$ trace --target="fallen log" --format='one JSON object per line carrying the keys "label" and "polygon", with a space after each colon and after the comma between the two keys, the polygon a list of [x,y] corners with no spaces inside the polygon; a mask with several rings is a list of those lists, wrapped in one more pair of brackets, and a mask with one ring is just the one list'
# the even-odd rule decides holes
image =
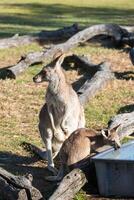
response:
{"label": "fallen log", "polygon": [[42,59],[43,52],[38,52],[34,53],[30,53],[25,57],[26,56],[22,56],[18,63],[14,66],[7,68],[9,67],[0,70],[0,78],[3,79],[9,78],[11,79],[15,79],[17,75],[21,74],[24,70],[25,70],[31,65],[34,63],[34,64],[36,63],[40,63]]}
{"label": "fallen log", "polygon": [[[116,45],[119,45],[121,41],[122,35],[123,33],[124,35],[124,30],[121,29],[118,25],[110,24],[104,25],[106,24],[101,24],[103,25],[95,25],[85,29],[79,32],[74,35],[69,39],[66,42],[59,44],[51,46],[50,49],[49,49],[39,52],[30,53],[28,54],[24,57],[14,66],[10,67],[4,71],[2,71],[2,74],[4,74],[4,78],[16,78],[17,74],[18,75],[31,65],[36,63],[40,63],[44,61],[49,59],[52,60],[55,54],[59,52],[64,53],[68,52],[71,48],[77,47],[80,43],[83,43],[94,37],[94,36],[101,35],[101,34],[110,36],[115,39],[114,40]],[[2,76],[1,74],[0,77]]]}
{"label": "fallen log", "polygon": [[102,89],[103,88],[104,88],[108,81],[111,80],[114,76],[111,71],[110,68],[110,63],[105,62],[98,65],[98,70],[95,74],[92,79],[87,80],[83,85],[78,91],[78,93],[81,104],[85,106],[91,99],[92,98],[96,95],[96,93]]}
{"label": "fallen log", "polygon": [[64,41],[65,40],[69,38],[79,31],[78,25],[77,24],[73,24],[73,25],[68,27],[64,27],[64,28],[52,31],[42,31],[38,33],[32,35],[28,35],[20,36],[17,34],[12,37],[3,39],[0,39],[0,49],[3,49],[13,47],[17,47],[19,46],[31,44],[31,43],[36,42],[42,45],[45,43],[52,42]]}
{"label": "fallen log", "polygon": [[25,189],[20,189],[20,188],[18,189],[14,187],[15,186],[9,184],[5,179],[0,176],[0,190],[1,198],[3,199],[16,200],[14,199],[23,200],[25,199],[28,200],[27,196],[26,191]]}
{"label": "fallen log", "polygon": [[[108,81],[109,81],[114,78],[114,76],[110,68],[110,63],[106,62],[98,64],[97,65],[93,64],[87,56],[79,56],[75,54],[72,54],[72,55],[65,58],[65,64],[66,62],[68,67],[69,66],[69,62],[74,63],[74,67],[77,68],[81,69],[87,72],[87,76],[83,79],[85,79],[85,82],[81,84],[81,87],[78,87],[80,80],[77,80],[76,83],[74,81],[73,86],[74,88],[77,92],[78,93],[81,104],[85,106],[90,100],[92,98],[96,95],[97,92],[104,88]],[[64,62],[63,65],[64,67]],[[76,84],[77,82],[77,86]],[[66,67],[66,64],[65,65]]]}
{"label": "fallen log", "polygon": [[50,200],[69,200],[73,199],[76,193],[84,186],[87,181],[85,176],[83,172],[79,169],[75,169],[73,170],[68,174],[64,177],[59,186],[49,199]]}
{"label": "fallen log", "polygon": [[122,28],[131,33],[134,33],[134,26],[119,26]]}
{"label": "fallen log", "polygon": [[2,168],[0,166],[0,190],[1,198],[4,199],[15,200],[13,199],[24,200],[38,200],[42,198],[42,196],[39,190],[32,186],[32,179],[30,175],[28,177],[22,176],[16,176],[8,172]]}
{"label": "fallen log", "polygon": [[[81,30],[86,29],[84,28],[79,28],[78,23],[77,25],[76,23],[71,26],[66,27],[56,30],[52,31],[46,30],[41,31],[41,32],[29,35],[18,36],[20,35],[18,34],[16,34],[12,37],[8,38],[0,39],[0,49],[10,48],[13,47],[17,47],[19,46],[31,44],[31,43],[36,42],[40,44],[41,45],[46,44],[51,42],[54,43],[60,42],[65,40],[68,39]],[[119,24],[119,27],[128,32],[132,34],[134,33],[134,27],[132,26],[120,26]]]}
{"label": "fallen log", "polygon": [[110,130],[118,126],[119,126],[116,131],[117,131],[118,134],[121,140],[125,137],[130,135],[134,133],[134,110],[133,112],[127,113],[119,114],[111,119],[108,124],[108,127]]}

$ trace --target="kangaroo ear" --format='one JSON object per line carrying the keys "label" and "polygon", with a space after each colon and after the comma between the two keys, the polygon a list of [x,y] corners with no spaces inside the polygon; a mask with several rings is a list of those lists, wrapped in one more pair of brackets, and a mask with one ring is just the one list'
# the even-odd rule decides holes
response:
{"label": "kangaroo ear", "polygon": [[57,59],[56,64],[57,67],[61,66],[62,62],[63,63],[65,56],[65,54],[63,54]]}
{"label": "kangaroo ear", "polygon": [[103,129],[102,131],[101,129],[101,134],[102,134],[104,138],[108,139],[108,137]]}
{"label": "kangaroo ear", "polygon": [[53,60],[57,60],[56,61],[60,58],[59,57],[63,55],[64,54],[60,51],[62,50],[60,50],[53,55]]}
{"label": "kangaroo ear", "polygon": [[71,52],[65,53],[64,54],[60,51],[56,53],[53,58],[54,58],[55,66],[58,67],[56,68],[61,67],[62,64],[66,56],[72,56],[73,54]]}
{"label": "kangaroo ear", "polygon": [[118,125],[111,129],[110,132],[115,132],[116,134],[117,130],[121,124],[118,124]]}

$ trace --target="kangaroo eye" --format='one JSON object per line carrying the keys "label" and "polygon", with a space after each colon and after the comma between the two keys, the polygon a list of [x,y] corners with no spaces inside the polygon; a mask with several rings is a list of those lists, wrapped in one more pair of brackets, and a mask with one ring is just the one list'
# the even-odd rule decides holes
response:
{"label": "kangaroo eye", "polygon": [[44,71],[43,69],[43,73],[46,73],[45,69]]}

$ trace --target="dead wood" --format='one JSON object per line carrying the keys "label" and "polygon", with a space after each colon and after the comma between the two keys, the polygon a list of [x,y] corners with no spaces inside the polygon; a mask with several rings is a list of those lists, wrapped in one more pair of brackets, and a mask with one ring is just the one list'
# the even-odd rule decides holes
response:
{"label": "dead wood", "polygon": [[42,198],[42,196],[38,189],[37,190],[34,186],[33,188],[31,181],[32,181],[30,174],[29,177],[28,175],[29,179],[24,176],[16,176],[8,172],[2,168],[0,168],[0,193],[2,198],[4,199],[15,200],[13,199],[26,200],[24,199],[33,200],[38,200]]}
{"label": "dead wood", "polygon": [[118,126],[119,124],[118,130],[117,128],[117,132],[119,135],[120,139],[122,139],[126,136],[130,135],[134,133],[134,110],[133,112],[120,114],[117,115],[110,120],[108,124],[108,127],[110,130]]}
{"label": "dead wood", "polygon": [[79,169],[75,169],[73,170],[68,174],[64,177],[59,186],[49,199],[50,200],[69,200],[73,199],[75,195],[84,185],[87,181],[85,176],[83,172]]}
{"label": "dead wood", "polygon": [[40,63],[42,59],[43,52],[37,52],[33,53],[29,53],[25,58],[25,56],[21,57],[21,58],[17,64],[11,67],[0,70],[0,78],[3,79],[9,78],[11,79],[15,79],[17,75],[21,74],[22,72],[28,68],[28,66],[32,65],[34,62],[34,64],[36,63]]}
{"label": "dead wood", "polygon": [[[31,65],[37,63],[43,62],[44,60],[48,60],[48,59],[52,60],[54,55],[59,52],[64,53],[68,52],[70,49],[75,47],[87,41],[97,35],[106,35],[111,36],[114,40],[116,45],[117,45],[121,42],[122,34],[124,34],[124,32],[118,25],[110,24],[104,25],[106,24],[101,24],[103,25],[95,25],[85,29],[77,33],[67,40],[66,42],[59,44],[51,46],[50,48],[43,51],[39,52],[30,53],[23,57],[15,66],[9,67],[9,68],[5,70],[4,75],[5,73],[5,78],[16,78],[16,76],[22,72]],[[7,73],[7,77],[6,75]]]}
{"label": "dead wood", "polygon": [[8,183],[5,179],[0,176],[0,194],[2,199],[16,200],[14,199],[24,200],[24,199],[28,200],[27,196],[26,191],[25,189],[20,189],[19,187],[19,189]]}
{"label": "dead wood", "polygon": [[[84,28],[79,28],[78,24],[74,23],[76,24],[71,25],[73,26],[64,27],[60,29],[51,31],[47,30],[44,30],[38,33],[33,34],[29,35],[18,36],[20,35],[18,34],[17,34],[12,37],[8,38],[0,39],[0,49],[3,49],[13,47],[17,47],[19,46],[31,44],[31,43],[36,42],[42,45],[45,43],[46,44],[52,42],[54,43],[63,41],[67,39],[68,39],[81,30],[86,29]],[[130,33],[133,33],[134,31],[134,27],[132,26],[118,26],[122,29]],[[106,33],[106,35],[110,35],[108,34]]]}
{"label": "dead wood", "polygon": [[[96,95],[97,92],[104,88],[108,81],[109,81],[114,78],[114,76],[110,68],[110,63],[106,62],[98,64],[93,64],[89,58],[90,57],[84,56],[79,56],[75,54],[72,55],[65,58],[65,65],[69,66],[69,62],[72,63],[74,63],[74,68],[78,68],[84,71],[84,74],[86,71],[86,76],[84,77],[83,78],[84,81],[82,82],[81,87],[77,86],[79,84],[80,80],[78,80],[75,82],[73,84],[74,89],[76,90],[79,96],[80,102],[85,106],[90,100],[92,98]],[[64,64],[63,62],[63,66],[64,68]]]}
{"label": "dead wood", "polygon": [[[96,71],[96,72],[92,78],[86,81],[78,91],[78,93],[81,104],[85,106],[91,99],[92,98],[96,95],[97,92],[104,88],[108,81],[112,79],[114,77],[110,69],[110,64],[106,62],[99,64],[98,67],[98,71]],[[91,66],[89,69],[89,74],[90,72],[90,68],[92,68]]]}
{"label": "dead wood", "polygon": [[[74,24],[71,26],[66,27],[56,30],[52,31],[46,30],[41,31],[41,32],[29,35],[18,36],[20,35],[18,34],[17,34],[12,37],[8,38],[0,39],[0,49],[3,49],[13,47],[17,47],[19,46],[31,44],[31,43],[36,42],[42,45],[44,44],[51,43],[49,42],[55,43],[63,41],[67,39],[68,39],[81,30],[86,29],[84,28],[79,28],[78,24]],[[126,32],[128,32],[131,34],[133,34],[134,32],[134,27],[132,26],[117,26],[119,27]],[[107,31],[106,35],[109,35]],[[116,41],[116,38],[115,39]]]}
{"label": "dead wood", "polygon": [[122,28],[131,33],[134,33],[134,26],[119,26]]}
{"label": "dead wood", "polygon": [[31,44],[31,43],[36,42],[42,45],[45,43],[45,44],[49,42],[56,42],[65,40],[69,38],[79,31],[78,25],[76,24],[71,25],[73,26],[64,27],[64,28],[52,31],[42,31],[38,33],[32,35],[28,35],[20,36],[17,34],[14,36],[9,38],[1,39],[0,40],[0,49],[3,49],[13,47],[17,47],[19,46]]}

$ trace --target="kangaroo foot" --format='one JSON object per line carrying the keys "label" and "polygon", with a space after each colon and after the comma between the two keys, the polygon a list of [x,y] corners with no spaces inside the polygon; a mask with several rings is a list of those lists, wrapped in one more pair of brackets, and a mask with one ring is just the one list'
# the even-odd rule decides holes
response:
{"label": "kangaroo foot", "polygon": [[58,169],[58,174],[55,176],[48,176],[44,178],[48,181],[53,181],[60,182],[63,178],[65,175],[64,168],[65,170],[64,166],[61,166],[59,170]]}
{"label": "kangaroo foot", "polygon": [[23,141],[22,145],[24,149],[30,152],[35,154],[41,158],[41,159],[46,160],[47,160],[47,154],[45,150],[44,152],[44,149],[39,148],[36,146],[30,143],[24,142]]}

